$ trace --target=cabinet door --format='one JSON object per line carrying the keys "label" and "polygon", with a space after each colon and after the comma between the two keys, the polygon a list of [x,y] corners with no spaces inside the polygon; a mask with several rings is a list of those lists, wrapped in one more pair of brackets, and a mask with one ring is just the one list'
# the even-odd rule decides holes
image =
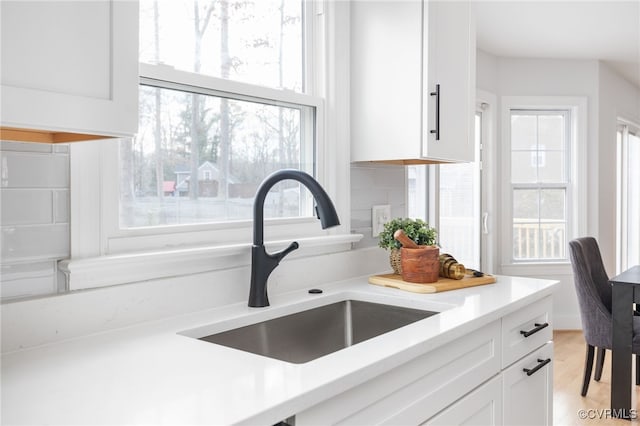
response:
{"label": "cabinet door", "polygon": [[504,412],[503,416],[505,425],[523,425],[540,426],[552,424],[553,351],[553,342],[548,342],[544,346],[521,359],[503,372],[503,393],[504,397],[503,406]]}
{"label": "cabinet door", "polygon": [[[444,161],[474,161],[475,156],[474,147],[475,77],[475,28],[472,20],[470,3],[466,1],[445,2],[441,1],[432,2],[425,2],[424,12],[428,30],[424,32],[424,44],[428,50],[428,55],[425,55],[424,74],[423,112],[424,116],[423,156]],[[437,89],[438,95],[432,95]]]}
{"label": "cabinet door", "polygon": [[352,142],[351,151],[351,161],[385,161],[420,158],[422,118],[421,110],[422,102],[421,86],[422,82],[422,4],[418,1],[355,1],[351,3],[351,72],[350,89],[351,109],[350,120]]}
{"label": "cabinet door", "polygon": [[473,391],[443,411],[427,421],[422,425],[444,425],[448,426],[459,425],[497,425],[502,424],[502,383],[501,376],[497,376]]}
{"label": "cabinet door", "polygon": [[495,321],[469,333],[443,346],[437,348],[403,364],[392,370],[380,375],[369,381],[333,397],[296,415],[296,426],[325,424],[340,425],[416,425],[420,424],[499,373],[500,321]]}
{"label": "cabinet door", "polygon": [[[375,161],[399,164],[415,164],[474,160],[475,34],[469,1],[351,1],[351,66],[350,97],[351,109],[352,161]],[[429,131],[435,129],[437,109],[439,120],[439,140]],[[436,83],[440,89],[438,100],[429,94],[435,91]]]}
{"label": "cabinet door", "polygon": [[137,131],[138,65],[138,2],[134,0],[56,1],[8,1],[1,2],[1,31],[2,127],[10,128],[42,130],[114,136],[131,135]]}

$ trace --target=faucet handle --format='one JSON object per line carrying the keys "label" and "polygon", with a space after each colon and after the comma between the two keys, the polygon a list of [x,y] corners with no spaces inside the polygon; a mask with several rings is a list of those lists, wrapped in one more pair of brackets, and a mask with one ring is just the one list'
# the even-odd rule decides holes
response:
{"label": "faucet handle", "polygon": [[281,251],[273,254],[272,256],[276,258],[278,262],[291,252],[299,248],[299,246],[298,242],[293,241],[288,247]]}
{"label": "faucet handle", "polygon": [[283,250],[279,253],[281,255],[280,259],[281,259],[293,251],[298,249],[300,246],[297,241],[295,241],[288,245],[290,246]]}

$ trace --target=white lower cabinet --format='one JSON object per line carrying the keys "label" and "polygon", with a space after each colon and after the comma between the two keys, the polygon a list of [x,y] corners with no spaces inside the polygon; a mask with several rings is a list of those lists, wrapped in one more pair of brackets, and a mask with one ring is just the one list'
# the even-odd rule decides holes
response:
{"label": "white lower cabinet", "polygon": [[465,336],[407,362],[367,382],[331,398],[307,410],[296,415],[296,426],[313,425],[419,425],[498,373],[500,369],[500,321],[498,320],[483,326]]}
{"label": "white lower cabinet", "polygon": [[503,412],[502,376],[498,375],[473,391],[440,413],[433,417],[423,424],[433,426],[441,425],[445,426],[456,425],[498,425],[503,424],[502,418]]}
{"label": "white lower cabinet", "polygon": [[525,425],[537,426],[552,425],[553,342],[549,342],[540,348],[524,357],[503,371],[497,376],[482,385],[423,424],[432,426],[475,425],[479,426],[494,425],[516,426]]}
{"label": "white lower cabinet", "polygon": [[540,426],[552,424],[552,405],[553,399],[552,395],[553,377],[553,342],[548,342],[539,349],[521,359],[502,372],[504,402],[503,409],[505,425],[525,425]]}
{"label": "white lower cabinet", "polygon": [[551,316],[551,297],[549,296],[521,308],[491,323],[482,325],[451,342],[415,358],[369,381],[333,397],[296,415],[295,426],[318,425],[529,425],[543,426],[552,424],[553,350]]}

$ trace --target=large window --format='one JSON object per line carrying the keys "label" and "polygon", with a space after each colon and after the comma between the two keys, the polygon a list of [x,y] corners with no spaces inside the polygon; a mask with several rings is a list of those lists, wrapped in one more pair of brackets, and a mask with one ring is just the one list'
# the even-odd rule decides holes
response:
{"label": "large window", "polygon": [[640,264],[640,184],[640,127],[627,123],[621,123],[617,132],[618,156],[618,248],[618,271],[622,271],[632,266]]}
{"label": "large window", "polygon": [[61,266],[71,290],[144,281],[247,265],[252,233],[252,207],[255,190],[266,175],[280,168],[295,168],[312,174],[331,196],[343,225],[323,231],[313,213],[313,200],[308,190],[294,181],[281,181],[265,198],[265,241],[271,252],[296,238],[308,255],[348,250],[359,237],[349,233],[348,181],[348,103],[342,100],[348,83],[348,46],[339,41],[348,39],[348,3],[271,0],[140,0],[139,131],[134,139],[120,143],[110,140],[70,145],[71,258]]}
{"label": "large window", "polygon": [[569,221],[568,202],[571,189],[570,151],[571,143],[571,110],[510,109],[510,145],[512,217],[512,257],[514,261],[565,260]]}
{"label": "large window", "polygon": [[[307,94],[305,2],[277,0],[242,1],[238,0],[174,0],[170,1],[140,0],[140,53],[141,71],[139,131],[135,139],[121,142],[120,228],[128,228],[250,220],[253,197],[259,184],[270,173],[281,168],[293,168],[316,174],[316,134],[319,100]],[[268,197],[265,208],[265,217],[303,217],[312,215],[312,204],[307,193],[298,183],[285,181],[275,187]]]}

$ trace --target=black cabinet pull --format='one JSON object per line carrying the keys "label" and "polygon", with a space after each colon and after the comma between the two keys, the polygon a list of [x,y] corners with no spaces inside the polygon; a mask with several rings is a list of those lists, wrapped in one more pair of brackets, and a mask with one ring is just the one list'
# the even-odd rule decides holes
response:
{"label": "black cabinet pull", "polygon": [[548,358],[546,359],[537,359],[538,364],[533,368],[531,369],[523,368],[523,371],[529,376],[533,375],[535,373],[546,365],[550,363],[552,359]]}
{"label": "black cabinet pull", "polygon": [[436,100],[435,121],[435,130],[430,130],[430,133],[435,134],[435,139],[440,141],[440,85],[436,84],[435,92],[431,92],[429,96],[436,96]]}
{"label": "black cabinet pull", "polygon": [[549,326],[549,323],[546,322],[542,324],[536,323],[534,323],[535,328],[532,329],[528,331],[520,331],[520,335],[521,333],[525,338],[530,336],[530,335],[534,334],[543,329]]}

